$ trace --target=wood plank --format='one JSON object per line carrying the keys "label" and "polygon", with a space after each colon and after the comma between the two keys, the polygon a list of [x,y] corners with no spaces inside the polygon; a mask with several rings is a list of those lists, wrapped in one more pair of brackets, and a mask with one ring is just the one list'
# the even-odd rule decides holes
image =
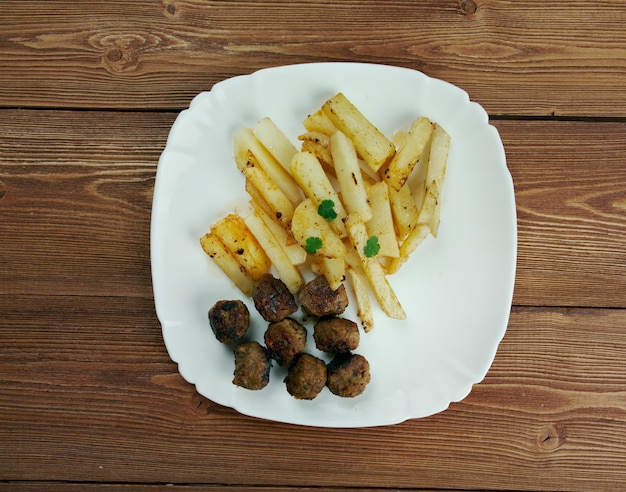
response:
{"label": "wood plank", "polygon": [[[0,134],[7,136],[0,141],[0,233],[3,239],[0,267],[5,279],[0,285],[0,293],[151,296],[149,253],[150,214],[156,164],[175,114],[165,113],[97,112],[63,112],[4,110],[0,119]],[[626,307],[626,208],[625,123],[513,121],[494,121],[502,136],[515,185],[519,226],[519,247],[517,281],[514,302],[520,305]]]}
{"label": "wood plank", "polygon": [[0,107],[184,108],[193,96],[225,78],[276,65],[339,60],[381,63],[413,68],[463,87],[492,114],[607,116],[623,117],[626,113],[626,29],[626,9],[620,0],[590,1],[529,0],[517,3],[506,0],[447,2],[432,0],[420,2],[419,8],[407,1],[371,2],[341,1],[319,2],[164,1],[156,3],[147,0],[67,3],[12,0],[3,2],[3,28],[0,37]]}
{"label": "wood plank", "polygon": [[496,121],[495,125],[501,132],[515,186],[519,231],[519,255],[516,288],[514,303],[529,305],[594,306],[613,306],[626,307],[626,276],[621,266],[626,264],[626,160],[626,123],[561,122],[556,124],[522,121]]}
{"label": "wood plank", "polygon": [[54,481],[120,483],[145,482],[148,476],[152,483],[263,485],[303,487],[362,487],[460,489],[469,482],[479,489],[518,490],[617,490],[626,479],[623,458],[626,453],[626,375],[622,369],[626,351],[625,310],[516,308],[490,372],[465,400],[437,415],[392,426],[364,429],[317,429],[269,422],[240,415],[203,398],[177,374],[175,366],[167,357],[149,299],[54,296],[0,296],[0,430],[0,481]]}
{"label": "wood plank", "polygon": [[[289,486],[277,487],[257,486],[253,485],[239,486],[227,485],[179,484],[127,484],[91,483],[41,482],[34,481],[30,482],[0,482],[0,490],[9,490],[13,492],[40,492],[44,490],[48,492],[119,492],[172,492],[173,488],[177,492],[309,492],[384,492],[389,489],[373,488],[344,488],[338,489],[334,487],[293,487]],[[429,491],[420,487],[419,492],[436,492],[433,490]],[[463,492],[465,491],[449,489],[445,492]],[[417,491],[417,489],[404,489],[405,492]]]}
{"label": "wood plank", "polygon": [[[173,488],[177,492],[310,492],[388,492],[388,488],[361,488],[343,487],[339,489],[335,487],[322,487],[262,486],[248,485],[244,486],[228,485],[184,484],[145,484],[91,483],[43,482],[33,481],[31,482],[0,482],[0,490],[8,490],[12,492],[72,492],[76,491],[85,492],[172,492]],[[403,489],[403,492],[437,492],[433,489]],[[458,490],[446,489],[446,492],[471,492],[468,490]]]}
{"label": "wood plank", "polygon": [[0,127],[4,138],[0,142],[0,229],[3,240],[0,268],[4,277],[2,292],[40,292],[74,294],[149,296],[151,292],[149,240],[151,207],[156,165],[175,114],[145,114],[116,112],[18,111],[5,112]]}

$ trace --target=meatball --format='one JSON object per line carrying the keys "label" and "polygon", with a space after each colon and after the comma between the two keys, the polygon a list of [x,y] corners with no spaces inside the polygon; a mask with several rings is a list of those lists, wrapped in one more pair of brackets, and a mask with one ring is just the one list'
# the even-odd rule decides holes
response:
{"label": "meatball", "polygon": [[287,390],[294,398],[304,400],[312,400],[319,394],[326,384],[327,369],[324,361],[312,355],[305,353],[301,353],[289,368],[285,381]]}
{"label": "meatball", "polygon": [[234,349],[235,359],[235,364],[233,384],[251,390],[259,390],[264,388],[269,383],[269,379],[271,366],[271,360],[265,347],[255,341],[238,344]]}
{"label": "meatball", "polygon": [[239,300],[222,300],[215,303],[208,313],[209,321],[213,332],[218,340],[222,343],[229,344],[238,342],[245,334],[249,328],[250,314],[245,304]]}
{"label": "meatball", "polygon": [[314,327],[313,337],[318,349],[325,352],[346,353],[355,350],[358,346],[360,342],[360,335],[358,325],[349,319],[337,317],[331,317],[318,320]]}
{"label": "meatball", "polygon": [[295,320],[291,318],[286,318],[278,322],[271,323],[265,332],[264,337],[265,344],[272,358],[281,366],[287,366],[292,363],[296,355],[303,351],[306,345],[307,331],[305,327]]}
{"label": "meatball", "polygon": [[276,278],[269,274],[265,274],[260,279],[255,286],[253,293],[253,300],[256,308],[263,318],[269,322],[278,322],[297,311],[298,307],[294,297],[282,280]]}
{"label": "meatball", "polygon": [[349,354],[337,354],[327,366],[327,386],[333,394],[343,397],[353,397],[361,395],[370,381],[370,376],[369,363],[366,358],[359,354]]}
{"label": "meatball", "polygon": [[319,276],[307,283],[300,292],[299,299],[301,305],[304,312],[310,315],[320,317],[332,315],[338,315],[344,312],[349,302],[344,284],[334,291],[330,287],[328,282],[324,276]]}

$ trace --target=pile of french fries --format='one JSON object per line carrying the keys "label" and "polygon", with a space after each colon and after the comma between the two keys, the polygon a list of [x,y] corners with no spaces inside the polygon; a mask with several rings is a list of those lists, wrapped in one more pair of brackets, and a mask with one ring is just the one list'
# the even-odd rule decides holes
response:
{"label": "pile of french fries", "polygon": [[[406,314],[386,276],[397,272],[428,234],[437,237],[440,212],[440,199],[451,137],[442,127],[424,117],[418,117],[408,131],[399,130],[389,139],[342,94],[338,93],[302,121],[306,131],[299,136],[300,151],[268,116],[249,128],[239,128],[234,137],[234,155],[236,164],[245,177],[245,189],[250,197],[251,212],[245,216],[232,213],[215,223],[200,240],[203,249],[245,295],[251,296],[256,281],[273,267],[292,293],[296,294],[304,285],[303,268],[310,268],[316,275],[324,275],[334,290],[349,277],[357,305],[357,312],[366,333],[374,327],[371,292],[385,314],[391,318],[406,319]],[[322,212],[323,207],[331,209],[333,218]]]}

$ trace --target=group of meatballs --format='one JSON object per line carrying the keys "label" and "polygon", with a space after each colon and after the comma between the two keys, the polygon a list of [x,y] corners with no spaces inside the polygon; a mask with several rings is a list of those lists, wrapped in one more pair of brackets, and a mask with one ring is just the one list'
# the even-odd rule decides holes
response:
{"label": "group of meatballs", "polygon": [[[281,367],[288,367],[285,382],[287,391],[296,399],[313,400],[326,386],[333,394],[343,397],[355,397],[362,393],[370,381],[369,363],[364,356],[354,353],[360,342],[360,335],[357,323],[340,316],[348,305],[348,297],[343,285],[333,291],[324,277],[319,276],[307,283],[299,293],[297,300],[282,281],[267,273],[256,284],[253,294],[254,305],[261,316],[269,323],[264,334],[264,346],[256,341],[242,341],[250,325],[250,312],[242,300],[224,300],[216,302],[208,312],[210,325],[215,336],[221,343],[234,345],[235,366],[233,384],[252,390],[260,390],[268,384],[273,360]],[[318,350],[333,355],[329,363],[305,351],[308,332],[304,325],[292,317],[298,310],[298,302],[304,314],[316,320],[313,329],[313,339]]]}

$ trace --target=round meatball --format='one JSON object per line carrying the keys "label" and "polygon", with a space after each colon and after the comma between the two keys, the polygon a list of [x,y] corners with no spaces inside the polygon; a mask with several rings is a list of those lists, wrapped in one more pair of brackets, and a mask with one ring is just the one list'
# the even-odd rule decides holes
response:
{"label": "round meatball", "polygon": [[318,349],[325,352],[336,353],[346,353],[355,350],[358,346],[360,342],[360,333],[357,324],[349,319],[337,317],[332,317],[319,319],[314,326],[313,338]]}
{"label": "round meatball", "polygon": [[343,397],[353,397],[361,395],[370,381],[370,372],[369,363],[365,357],[359,354],[349,354],[337,354],[327,366],[327,386],[333,394]]}
{"label": "round meatball", "polygon": [[209,321],[213,332],[218,340],[222,343],[229,344],[238,342],[245,334],[249,328],[250,314],[245,304],[239,300],[222,300],[215,303],[208,312]]}
{"label": "round meatball", "polygon": [[295,320],[291,318],[286,318],[278,322],[270,323],[264,335],[265,344],[272,358],[281,366],[287,366],[292,363],[296,355],[303,351],[306,345],[307,331],[305,327]]}
{"label": "round meatball", "polygon": [[269,322],[278,322],[296,312],[298,308],[294,297],[282,280],[274,277],[270,274],[264,274],[256,284],[253,293],[253,300],[256,308],[263,318]]}
{"label": "round meatball", "polygon": [[324,276],[318,276],[304,286],[299,295],[299,300],[304,312],[313,316],[320,317],[334,315],[338,315],[344,312],[349,302],[346,290],[343,284],[337,289],[333,291]]}
{"label": "round meatball", "polygon": [[327,369],[324,361],[310,354],[302,353],[289,368],[285,381],[287,390],[294,398],[304,400],[312,400],[319,394],[326,384]]}
{"label": "round meatball", "polygon": [[265,347],[255,341],[238,344],[234,349],[235,359],[235,364],[233,384],[251,390],[259,390],[264,388],[269,383],[269,379],[271,367],[271,360]]}

